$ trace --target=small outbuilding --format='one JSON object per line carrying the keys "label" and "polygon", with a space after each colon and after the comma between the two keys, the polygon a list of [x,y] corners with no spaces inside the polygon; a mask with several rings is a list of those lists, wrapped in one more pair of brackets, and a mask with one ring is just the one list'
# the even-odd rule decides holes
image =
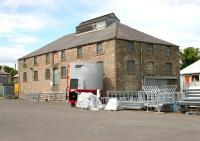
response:
{"label": "small outbuilding", "polygon": [[10,86],[11,82],[11,75],[10,74],[6,72],[0,71],[0,97],[2,97],[3,95],[3,97],[8,94],[8,95],[12,95],[13,94],[12,90],[12,86]]}
{"label": "small outbuilding", "polygon": [[180,75],[181,89],[183,90],[188,88],[192,86],[200,86],[200,60],[199,60],[194,63],[185,68],[180,71]]}

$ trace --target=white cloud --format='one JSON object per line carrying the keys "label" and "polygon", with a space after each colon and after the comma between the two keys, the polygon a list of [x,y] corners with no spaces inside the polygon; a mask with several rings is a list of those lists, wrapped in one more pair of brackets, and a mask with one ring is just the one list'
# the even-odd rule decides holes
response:
{"label": "white cloud", "polygon": [[6,65],[14,67],[15,63],[17,63],[17,59],[18,59],[23,56],[27,54],[29,51],[22,47],[23,46],[17,45],[12,45],[8,46],[0,46],[1,57],[0,58],[0,64],[2,65]]}
{"label": "white cloud", "polygon": [[46,6],[44,7],[48,6],[47,7],[55,5],[56,1],[57,0],[2,0],[2,2],[1,2],[4,7],[14,8],[16,9],[20,7],[21,6],[26,6],[30,7],[37,6]]}
{"label": "white cloud", "polygon": [[139,30],[168,41],[181,46],[182,47],[186,47],[192,45],[196,47],[200,47],[199,41],[200,31],[199,32],[200,26],[200,1],[198,0],[153,0],[154,1],[146,0],[108,0],[110,1],[105,0],[94,2],[91,0],[87,0],[88,2],[93,3],[99,3],[97,10],[89,15],[89,17],[94,17],[102,15],[107,13],[114,12],[121,22]]}
{"label": "white cloud", "polygon": [[1,30],[0,28],[0,33],[12,33],[16,31],[17,30],[25,30],[26,32],[29,31],[36,31],[40,30],[44,28],[46,28],[55,24],[56,24],[56,21],[52,18],[47,15],[44,15],[36,13],[32,13],[20,14],[18,13],[16,14],[0,13],[0,17],[1,21],[0,24]]}

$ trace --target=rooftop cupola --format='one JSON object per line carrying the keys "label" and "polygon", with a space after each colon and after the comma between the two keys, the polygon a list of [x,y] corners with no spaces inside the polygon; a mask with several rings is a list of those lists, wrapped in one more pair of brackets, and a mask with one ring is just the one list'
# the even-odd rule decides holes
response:
{"label": "rooftop cupola", "polygon": [[78,34],[91,31],[100,30],[105,28],[111,24],[115,22],[117,22],[117,23],[121,21],[116,17],[114,13],[110,13],[110,14],[105,15],[92,19],[82,22],[76,27],[76,34]]}

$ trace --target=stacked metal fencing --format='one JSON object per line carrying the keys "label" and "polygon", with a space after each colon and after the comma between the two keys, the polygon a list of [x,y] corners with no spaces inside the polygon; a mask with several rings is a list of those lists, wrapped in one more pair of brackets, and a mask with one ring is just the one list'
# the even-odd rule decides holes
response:
{"label": "stacked metal fencing", "polygon": [[147,96],[147,101],[145,105],[146,107],[147,105],[147,109],[148,111],[149,107],[155,108],[158,111],[160,111],[163,106],[168,106],[172,108],[171,106],[173,106],[175,101],[174,94],[177,87],[176,85],[162,85],[160,89],[158,86],[143,86],[143,89],[145,93]]}
{"label": "stacked metal fencing", "polygon": [[60,102],[64,101],[62,102],[66,101],[66,93],[29,93],[26,95],[26,99],[28,100],[35,101],[62,101]]}
{"label": "stacked metal fencing", "polygon": [[126,109],[147,109],[147,111],[150,107],[156,109],[154,110],[160,111],[161,109],[161,107],[168,106],[175,111],[175,106],[174,108],[175,102],[180,100],[182,96],[180,92],[175,92],[177,86],[173,85],[164,85],[160,88],[157,86],[145,86],[143,87],[143,91],[108,91],[106,97],[101,97],[101,100],[103,104],[107,104],[110,98],[116,98],[121,105]]}

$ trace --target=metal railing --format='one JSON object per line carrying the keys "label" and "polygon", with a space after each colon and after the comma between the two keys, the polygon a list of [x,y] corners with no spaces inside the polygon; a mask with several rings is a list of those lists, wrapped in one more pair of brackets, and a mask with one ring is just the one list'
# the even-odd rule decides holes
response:
{"label": "metal railing", "polygon": [[66,101],[66,93],[28,93],[27,95],[26,93],[26,98],[27,100],[36,101]]}

